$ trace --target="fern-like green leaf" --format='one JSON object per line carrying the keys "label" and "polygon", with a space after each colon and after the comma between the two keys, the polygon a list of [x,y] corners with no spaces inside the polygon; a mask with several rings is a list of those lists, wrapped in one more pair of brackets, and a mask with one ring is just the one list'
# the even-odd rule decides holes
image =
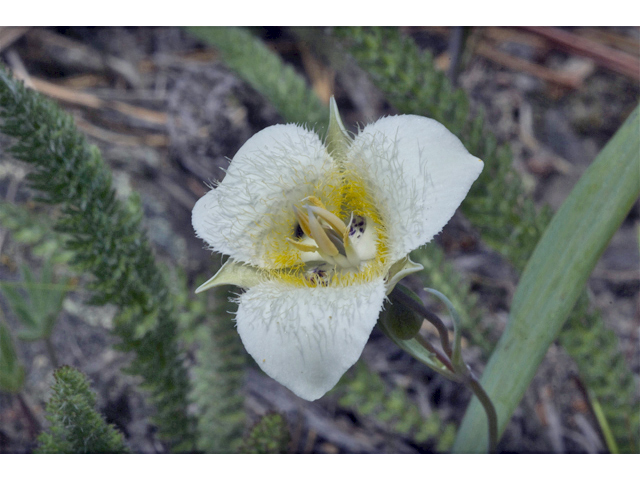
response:
{"label": "fern-like green leaf", "polygon": [[277,413],[268,413],[261,418],[253,427],[245,439],[240,449],[240,453],[249,454],[270,454],[287,453],[289,450],[289,445],[291,441],[291,435],[286,421],[283,416]]}
{"label": "fern-like green leaf", "polygon": [[[214,293],[215,307],[207,310],[203,324],[197,327],[195,337],[198,348],[196,355],[197,364],[194,370],[193,388],[191,398],[198,407],[198,449],[207,453],[236,453],[240,446],[245,425],[244,399],[241,393],[244,379],[245,354],[232,317],[227,311],[229,307],[227,299],[228,291],[219,287]],[[199,297],[204,300],[214,295]]]}
{"label": "fern-like green leaf", "polygon": [[560,343],[577,363],[581,377],[591,390],[601,405],[607,424],[601,427],[610,429],[620,453],[638,453],[640,444],[640,402],[638,398],[638,385],[628,368],[621,352],[615,334],[605,326],[597,311],[588,311],[589,301],[583,296],[574,308],[581,309],[580,314],[572,316],[561,332],[559,338]]}
{"label": "fern-like green leaf", "polygon": [[47,404],[47,418],[50,423],[49,429],[38,437],[39,446],[36,453],[128,453],[122,436],[113,426],[109,425],[105,421],[95,409],[96,403],[96,395],[90,388],[86,377],[80,372],[68,366],[64,366],[54,372],[55,383],[52,387],[52,394]]}
{"label": "fern-like green leaf", "polygon": [[172,441],[176,449],[193,449],[195,444],[195,423],[187,413],[188,380],[177,338],[177,328],[174,318],[174,307],[165,278],[155,263],[152,251],[141,227],[141,208],[135,195],[127,204],[116,200],[109,169],[105,165],[97,148],[89,145],[75,127],[72,119],[52,103],[13,79],[4,69],[0,66],[0,131],[15,141],[8,151],[13,157],[30,165],[32,170],[27,179],[42,202],[60,205],[63,209],[55,227],[69,236],[65,246],[74,253],[73,263],[79,270],[93,274],[95,280],[90,287],[95,291],[93,301],[100,304],[111,303],[119,307],[121,312],[116,321],[115,333],[121,338],[120,348],[136,354],[128,371],[143,378],[143,386],[149,389],[157,410],[155,419],[161,438]]}
{"label": "fern-like green leaf", "polygon": [[15,240],[21,244],[31,247],[34,254],[42,259],[49,259],[56,264],[68,264],[74,255],[64,248],[65,236],[53,230],[54,220],[48,215],[39,214],[24,206],[0,201],[0,223],[4,229],[10,232]]}
{"label": "fern-like green leaf", "polygon": [[439,451],[447,451],[453,443],[454,435],[450,430],[453,425],[444,424],[436,412],[425,418],[421,415],[417,406],[409,399],[405,390],[399,386],[388,390],[379,375],[369,369],[361,360],[340,382],[334,392],[341,395],[338,401],[341,406],[351,409],[357,413],[371,418],[375,421],[384,426],[386,430],[405,435],[413,439],[416,443],[423,444],[433,441]]}
{"label": "fern-like green leaf", "polygon": [[[50,337],[56,321],[62,309],[62,304],[68,288],[68,280],[54,283],[53,279],[52,262],[48,259],[43,266],[40,279],[34,277],[28,266],[22,266],[22,281],[17,284],[0,283],[0,290],[4,295],[23,328],[17,335],[21,340],[30,341],[44,340]],[[22,287],[24,294],[19,293],[18,285]]]}

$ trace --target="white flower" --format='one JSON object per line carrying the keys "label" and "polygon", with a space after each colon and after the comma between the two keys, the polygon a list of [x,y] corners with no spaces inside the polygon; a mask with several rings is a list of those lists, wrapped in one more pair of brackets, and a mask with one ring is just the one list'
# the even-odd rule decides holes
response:
{"label": "white flower", "polygon": [[421,268],[408,259],[408,253],[431,240],[447,223],[482,170],[483,162],[469,154],[460,141],[443,126],[432,119],[410,115],[387,117],[363,128],[354,139],[347,135],[332,98],[330,125],[325,143],[315,133],[296,125],[278,125],[266,128],[249,139],[233,158],[223,181],[195,204],[192,220],[196,232],[213,250],[231,257],[218,273],[197,291],[223,284],[235,284],[247,289],[238,299],[237,328],[246,349],[267,374],[306,400],[314,400],[324,395],[359,358],[388,294],[400,278]]}

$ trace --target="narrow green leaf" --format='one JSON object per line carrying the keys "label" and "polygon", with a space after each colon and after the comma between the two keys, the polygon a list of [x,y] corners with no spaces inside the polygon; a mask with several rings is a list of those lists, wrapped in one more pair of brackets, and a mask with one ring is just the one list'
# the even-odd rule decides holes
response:
{"label": "narrow green leaf", "polygon": [[18,360],[8,327],[0,320],[0,391],[4,391],[10,393],[16,393],[21,391],[25,380],[25,370]]}
{"label": "narrow green leaf", "polygon": [[[484,372],[482,385],[495,404],[498,416],[499,433],[502,433],[533,377],[549,346],[553,342],[574,305],[597,261],[640,193],[640,145],[638,111],[637,107],[631,115],[585,173],[554,217],[535,250],[524,272],[513,300],[509,323]],[[454,446],[454,452],[486,452],[486,419],[479,401],[473,400],[465,416]]]}

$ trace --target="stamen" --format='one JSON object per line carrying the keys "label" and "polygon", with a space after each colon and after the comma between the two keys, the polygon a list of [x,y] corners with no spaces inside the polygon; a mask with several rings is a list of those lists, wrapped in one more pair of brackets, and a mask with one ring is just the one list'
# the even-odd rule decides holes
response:
{"label": "stamen", "polygon": [[305,234],[310,237],[312,236],[310,231],[308,219],[307,215],[299,210],[293,205],[294,214],[295,214],[297,220],[300,227],[304,233]]}
{"label": "stamen", "polygon": [[303,243],[303,242],[293,240],[289,238],[284,239],[292,245],[300,250],[304,252],[317,252],[318,248],[315,246]]}
{"label": "stamen", "polygon": [[325,228],[324,230],[328,237],[332,242],[339,252],[339,254],[344,255],[346,256],[343,243],[342,240],[338,234],[334,231],[330,229]]}
{"label": "stamen", "polygon": [[341,219],[334,214],[326,210],[326,209],[314,206],[310,206],[311,211],[318,216],[328,223],[335,231],[342,235],[347,231],[347,227]]}
{"label": "stamen", "polygon": [[321,200],[314,196],[309,196],[304,198],[300,201],[309,203],[313,206],[321,208],[325,210],[327,210]]}
{"label": "stamen", "polygon": [[333,257],[339,254],[339,252],[335,245],[331,241],[318,221],[311,210],[312,207],[307,206],[308,218],[308,225],[310,232],[308,235],[315,240],[321,252]]}
{"label": "stamen", "polygon": [[[367,217],[351,213],[348,224],[332,212],[327,209],[320,199],[314,196],[310,196],[302,199],[304,208],[293,206],[294,213],[297,220],[295,231],[296,238],[285,238],[290,245],[304,253],[301,257],[302,262],[316,262],[322,258],[323,265],[330,267],[332,272],[351,273],[359,272],[365,262],[374,258],[376,249],[376,240],[374,227],[369,228]],[[305,279],[314,285],[323,286],[328,284],[326,278],[328,274],[324,267],[315,267],[322,269],[316,272],[313,268],[304,274]]]}

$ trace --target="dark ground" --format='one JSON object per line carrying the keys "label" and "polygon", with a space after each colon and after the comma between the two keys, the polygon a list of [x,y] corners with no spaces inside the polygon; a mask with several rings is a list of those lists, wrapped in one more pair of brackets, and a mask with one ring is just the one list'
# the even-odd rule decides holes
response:
{"label": "dark ground", "polygon": [[[204,183],[220,176],[220,170],[250,136],[266,126],[283,121],[273,107],[218,61],[216,53],[177,28],[70,28],[17,30],[4,28],[0,30],[0,59],[39,90],[52,96],[76,117],[78,126],[98,145],[112,170],[118,194],[125,196],[135,190],[141,194],[147,231],[161,260],[185,267],[190,279],[210,273],[212,258],[192,232],[189,214],[194,203],[207,190]],[[557,209],[585,169],[639,101],[638,76],[616,72],[599,60],[568,52],[554,42],[520,29],[473,29],[458,82],[475,104],[484,106],[491,129],[501,141],[510,142],[515,165],[537,203]],[[102,413],[124,432],[133,451],[164,452],[148,422],[150,412],[132,377],[120,373],[128,358],[110,347],[116,342],[108,333],[114,310],[85,307],[82,293],[69,294],[52,339],[61,363],[77,366],[92,379]],[[553,344],[503,438],[501,452],[604,452],[604,447],[583,395],[571,379],[578,369],[562,348]],[[312,404],[301,400],[250,365],[245,390],[247,411],[251,419],[273,409],[286,413],[294,436],[291,452],[417,452],[433,450],[433,446],[420,445],[374,421],[338,406],[330,395]],[[636,376],[640,373],[638,349],[639,307],[638,203],[634,207],[593,272],[588,286],[593,304],[600,308],[607,326],[616,333],[624,356]],[[393,111],[378,92],[349,65],[342,73],[323,68],[287,29],[268,29],[260,32],[283,57],[309,78],[322,98],[333,90],[347,125],[370,121]],[[446,422],[460,422],[470,395],[459,386],[432,374],[375,331],[363,355],[369,367],[380,373],[387,384],[405,386],[425,417],[434,409]],[[465,220],[457,215],[438,238],[457,268],[469,277],[492,324],[503,329],[517,278],[510,266],[482,243],[472,241],[473,249],[460,250],[460,238],[477,238]],[[43,345],[19,343],[20,357],[28,371],[25,398],[41,423],[53,368]],[[0,393],[0,452],[28,452],[34,447],[34,434],[17,397]],[[634,28],[571,29],[571,33],[640,57],[640,29]],[[38,263],[31,253],[0,228],[0,281],[17,279],[17,267],[24,262]],[[0,162],[0,193],[4,200],[21,203],[29,198],[24,182],[25,167],[5,158]],[[446,68],[451,28],[406,30]],[[465,357],[478,372],[483,368],[479,348],[469,347]],[[3,302],[9,324],[16,324]],[[540,67],[532,70],[521,62]]]}

